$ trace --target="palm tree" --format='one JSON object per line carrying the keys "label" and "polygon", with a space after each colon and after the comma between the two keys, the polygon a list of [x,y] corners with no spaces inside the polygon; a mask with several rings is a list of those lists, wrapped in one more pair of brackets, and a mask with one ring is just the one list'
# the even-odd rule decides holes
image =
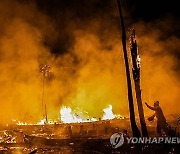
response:
{"label": "palm tree", "polygon": [[128,94],[129,109],[130,115],[130,119],[132,132],[134,137],[140,137],[141,135],[139,130],[136,124],[135,118],[134,105],[133,101],[132,88],[130,76],[129,64],[128,59],[126,45],[126,35],[124,22],[121,8],[120,0],[117,0],[119,13],[120,17],[121,26],[122,32],[122,41],[124,56],[125,63],[126,75],[127,82]]}

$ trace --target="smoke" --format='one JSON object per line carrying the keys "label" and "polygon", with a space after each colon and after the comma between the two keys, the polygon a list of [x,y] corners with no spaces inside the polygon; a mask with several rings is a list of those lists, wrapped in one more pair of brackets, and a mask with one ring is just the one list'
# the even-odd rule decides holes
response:
{"label": "smoke", "polygon": [[169,16],[168,17],[159,19],[151,22],[151,23],[140,22],[135,24],[135,28],[137,32],[137,37],[139,45],[139,50],[141,55],[142,61],[142,81],[143,91],[142,89],[143,96],[143,100],[148,102],[152,104],[155,100],[159,100],[161,105],[164,110],[165,114],[178,114],[179,110],[178,103],[180,98],[178,92],[179,94],[180,88],[179,90],[180,85],[179,78],[179,49],[180,46],[178,42],[180,41],[179,37],[172,33],[173,31],[177,31],[176,20]]}
{"label": "smoke", "polygon": [[[61,96],[65,96],[68,90],[70,89],[65,86],[62,86],[62,84],[66,84],[67,81],[71,80],[69,73],[72,68],[68,68],[66,72],[64,67],[62,70],[63,65],[67,63],[72,63],[70,56],[66,55],[62,58],[64,61],[62,65],[61,64],[62,62],[60,58],[56,61],[54,56],[51,53],[48,47],[44,45],[44,38],[50,35],[57,36],[53,25],[49,17],[45,15],[38,11],[34,3],[21,3],[17,1],[7,0],[9,1],[1,1],[0,14],[1,12],[1,19],[0,23],[1,27],[0,46],[0,61],[1,75],[0,79],[1,85],[0,84],[1,90],[0,96],[1,102],[1,123],[9,122],[14,119],[30,122],[38,121],[42,116],[42,108],[41,104],[42,96],[42,76],[38,69],[40,64],[44,64],[49,63],[52,67],[52,74],[50,79],[46,79],[45,86],[45,103],[47,103],[48,108],[49,112],[56,109],[58,112],[51,112],[51,117],[53,118],[58,116],[59,104],[63,103],[60,100]],[[66,81],[57,80],[61,78],[66,78]],[[58,65],[61,65],[59,68]]]}
{"label": "smoke", "polygon": [[[49,64],[51,67],[51,76],[45,79],[45,95],[44,100],[47,105],[48,118],[53,119],[59,119],[59,111],[62,105],[69,106],[73,109],[78,108],[88,112],[89,116],[102,117],[104,108],[111,104],[113,108],[113,112],[117,114],[128,115],[127,93],[124,63],[120,38],[120,32],[118,20],[118,14],[116,10],[116,4],[104,5],[101,11],[95,9],[89,10],[85,7],[79,7],[53,8],[53,12],[45,8],[40,8],[38,3],[31,1],[26,2],[22,1],[6,0],[2,0],[0,7],[0,67],[1,71],[0,82],[0,107],[2,110],[0,113],[1,119],[0,123],[9,123],[14,119],[29,122],[38,122],[42,117],[42,75],[38,70],[40,64]],[[178,92],[179,92],[178,69],[179,63],[176,55],[178,47],[179,38],[172,35],[165,36],[169,31],[170,23],[162,28],[168,22],[164,21],[159,25],[160,20],[149,24],[142,22],[135,23],[134,26],[136,30],[139,48],[142,60],[142,84],[143,100],[151,102],[158,99],[167,114],[170,107],[173,113],[178,112],[177,105],[179,99]],[[90,7],[101,2],[94,1],[81,4],[86,5]],[[84,15],[76,10],[83,8]],[[104,11],[109,13],[104,15]]]}

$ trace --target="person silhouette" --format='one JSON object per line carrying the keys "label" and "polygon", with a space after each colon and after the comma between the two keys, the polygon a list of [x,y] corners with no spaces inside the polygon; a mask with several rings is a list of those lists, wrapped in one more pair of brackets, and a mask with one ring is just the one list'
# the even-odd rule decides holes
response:
{"label": "person silhouette", "polygon": [[146,106],[150,109],[154,111],[155,111],[154,117],[155,115],[157,119],[157,125],[156,130],[158,135],[161,136],[162,136],[162,129],[167,135],[167,126],[166,119],[161,108],[159,104],[159,101],[155,101],[154,103],[154,107],[152,107],[145,102]]}

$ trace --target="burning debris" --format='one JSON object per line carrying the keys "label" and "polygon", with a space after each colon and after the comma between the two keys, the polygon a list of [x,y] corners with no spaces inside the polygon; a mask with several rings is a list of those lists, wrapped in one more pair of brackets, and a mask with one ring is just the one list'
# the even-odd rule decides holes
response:
{"label": "burning debris", "polygon": [[112,111],[112,105],[108,105],[110,106],[108,107],[104,109],[103,108],[104,113],[102,119],[103,120],[108,120],[116,118],[115,117],[115,116]]}
{"label": "burning debris", "polygon": [[16,143],[16,136],[15,138],[12,132],[11,133],[7,131],[3,131],[2,133],[1,131],[0,142],[1,143]]}
{"label": "burning debris", "polygon": [[107,108],[103,109],[104,114],[103,114],[102,118],[98,118],[92,117],[90,118],[87,114],[86,117],[81,113],[83,112],[79,113],[74,113],[70,107],[67,107],[63,106],[60,110],[60,118],[63,123],[75,123],[90,122],[98,121],[100,119],[104,120],[108,120],[115,119],[115,118],[122,119],[123,117],[119,115],[114,115],[114,113],[112,111],[112,105],[109,105]]}
{"label": "burning debris", "polygon": [[28,125],[42,125],[49,124],[47,125],[62,123],[79,123],[94,122],[98,121],[102,119],[103,120],[121,119],[125,119],[126,118],[118,114],[114,114],[112,110],[112,105],[109,105],[107,108],[103,109],[103,113],[104,111],[102,118],[90,117],[87,112],[84,112],[76,110],[72,110],[70,107],[62,106],[60,110],[60,121],[58,122],[59,121],[50,120],[50,118],[47,122],[46,119],[42,119],[38,122],[34,124],[25,122],[22,122],[14,119],[11,121],[17,125],[25,126]]}
{"label": "burning debris", "polygon": [[82,122],[86,122],[86,120],[81,119],[83,118],[77,117],[79,116],[72,113],[72,109],[69,107],[67,107],[63,106],[60,110],[60,118],[62,122],[67,123],[75,123]]}

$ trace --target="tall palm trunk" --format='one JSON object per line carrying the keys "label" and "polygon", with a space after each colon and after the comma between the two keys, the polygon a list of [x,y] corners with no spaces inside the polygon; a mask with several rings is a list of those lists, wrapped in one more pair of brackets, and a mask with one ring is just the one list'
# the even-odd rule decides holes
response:
{"label": "tall palm trunk", "polygon": [[133,76],[135,87],[136,96],[138,109],[140,122],[141,126],[142,135],[148,137],[148,133],[146,125],[144,116],[144,112],[143,108],[141,95],[140,80],[140,58],[138,54],[137,41],[136,43],[135,35],[135,31],[134,28],[132,33],[131,40],[131,54],[133,66],[133,71],[132,69],[133,75]]}
{"label": "tall palm trunk", "polygon": [[132,88],[130,76],[129,64],[128,59],[126,45],[126,35],[124,21],[123,19],[121,7],[120,0],[117,0],[119,12],[121,25],[122,31],[122,41],[124,56],[126,72],[127,83],[128,93],[129,109],[130,115],[130,119],[132,131],[134,137],[140,137],[141,135],[139,130],[136,124],[135,118],[134,105],[133,101]]}

